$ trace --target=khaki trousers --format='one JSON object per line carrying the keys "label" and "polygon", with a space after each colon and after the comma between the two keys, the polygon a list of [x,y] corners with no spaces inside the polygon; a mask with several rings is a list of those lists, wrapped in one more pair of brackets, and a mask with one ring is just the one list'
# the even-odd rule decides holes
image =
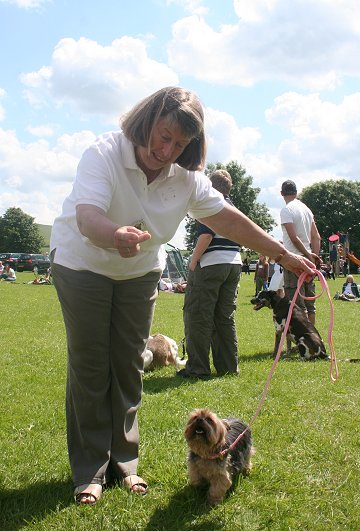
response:
{"label": "khaki trousers", "polygon": [[[313,279],[309,282],[304,282],[300,290],[299,294],[297,298],[296,303],[301,308],[308,314],[315,314],[316,310],[314,300],[306,300],[301,297],[300,294],[307,297],[315,297],[315,285]],[[297,289],[298,278],[296,274],[284,269],[284,288],[285,294],[291,301],[294,297],[295,293]]]}
{"label": "khaki trousers", "polygon": [[119,479],[137,472],[139,439],[137,420],[137,411],[141,403],[143,362],[142,355],[150,330],[160,273],[151,273],[133,280],[118,281],[87,271],[75,271],[53,263],[52,273],[62,310],[67,334],[68,362],[66,401],[67,435],[69,457],[75,487],[86,483],[105,483],[113,472]]}
{"label": "khaki trousers", "polygon": [[209,356],[211,347],[214,366],[218,374],[233,373],[238,373],[238,346],[235,322],[235,315],[239,282],[241,273],[241,264],[218,264],[201,268],[199,264],[194,271],[189,272],[184,302],[183,313],[186,341],[186,349],[188,357],[186,365],[186,372],[195,376],[207,376],[211,373]]}

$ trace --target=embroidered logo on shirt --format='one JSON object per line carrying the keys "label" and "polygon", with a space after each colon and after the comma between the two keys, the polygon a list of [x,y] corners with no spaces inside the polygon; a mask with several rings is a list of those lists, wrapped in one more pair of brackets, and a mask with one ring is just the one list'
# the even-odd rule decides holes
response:
{"label": "embroidered logo on shirt", "polygon": [[175,198],[176,198],[176,188],[172,187],[173,186],[168,186],[167,189],[162,191],[161,194],[162,201],[166,203],[166,202],[170,201]]}
{"label": "embroidered logo on shirt", "polygon": [[144,220],[142,219],[137,221],[132,224],[134,227],[144,232],[147,231],[147,226]]}

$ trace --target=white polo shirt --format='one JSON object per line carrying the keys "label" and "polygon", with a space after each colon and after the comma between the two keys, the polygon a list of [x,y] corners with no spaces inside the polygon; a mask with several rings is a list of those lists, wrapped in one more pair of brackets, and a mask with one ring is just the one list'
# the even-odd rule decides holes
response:
{"label": "white polo shirt", "polygon": [[[209,179],[203,173],[185,170],[176,164],[169,165],[149,186],[145,175],[136,162],[133,144],[120,131],[106,133],[98,138],[84,153],[78,166],[77,174],[71,194],[65,199],[61,215],[55,219],[51,234],[50,249],[56,249],[54,262],[74,270],[89,270],[117,280],[135,278],[152,271],[162,271],[165,266],[165,253],[160,247],[173,237],[180,223],[188,213],[192,218],[204,218],[220,212],[226,206],[223,196],[213,188]],[[141,224],[142,230],[147,230],[151,235],[151,239],[141,244],[141,251],[133,258],[122,258],[116,249],[103,249],[94,245],[91,241],[80,233],[76,220],[76,205],[87,204],[96,206],[105,211],[108,218],[120,226]]]}

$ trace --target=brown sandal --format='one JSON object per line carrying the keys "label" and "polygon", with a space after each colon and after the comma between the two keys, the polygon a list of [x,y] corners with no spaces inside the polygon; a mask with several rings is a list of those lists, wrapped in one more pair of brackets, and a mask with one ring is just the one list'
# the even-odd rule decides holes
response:
{"label": "brown sandal", "polygon": [[[148,486],[146,482],[139,476],[135,474],[136,475],[130,475],[124,478],[123,479],[123,484],[126,489],[127,490],[131,493],[137,494],[140,495],[145,495],[148,491]],[[139,490],[142,489],[144,490]]]}
{"label": "brown sandal", "polygon": [[[94,483],[92,484],[87,484],[81,485],[75,488],[74,495],[75,501],[77,505],[94,505],[98,502],[101,497],[102,493],[102,485]],[[93,487],[97,487],[101,490],[98,489]]]}

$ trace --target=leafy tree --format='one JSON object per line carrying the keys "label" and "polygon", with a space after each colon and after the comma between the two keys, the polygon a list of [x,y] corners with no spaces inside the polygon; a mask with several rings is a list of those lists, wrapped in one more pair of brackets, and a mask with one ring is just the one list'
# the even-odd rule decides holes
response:
{"label": "leafy tree", "polygon": [[[275,221],[270,214],[265,204],[259,203],[256,200],[261,189],[252,186],[253,178],[246,174],[246,170],[239,164],[235,161],[231,161],[225,165],[218,163],[214,164],[210,163],[204,171],[207,176],[217,169],[224,169],[228,171],[232,178],[233,185],[230,193],[230,197],[235,206],[267,232],[271,231],[275,225]],[[185,228],[186,230],[185,242],[187,249],[192,250],[196,243],[196,221],[187,216]]]}
{"label": "leafy tree", "polygon": [[36,253],[40,253],[42,248],[45,244],[43,237],[42,237],[36,224],[34,224],[34,218],[24,212],[19,208],[12,207],[8,209],[2,217],[0,217],[0,252],[13,252]]}
{"label": "leafy tree", "polygon": [[305,188],[303,190],[299,197],[313,212],[322,240],[322,248],[323,252],[329,252],[328,238],[330,235],[338,232],[345,233],[349,235],[350,248],[358,258],[360,255],[360,182],[344,180],[327,180]]}
{"label": "leafy tree", "polygon": [[185,241],[186,249],[191,252],[194,248],[196,244],[197,237],[196,220],[195,220],[189,216],[186,217],[185,230],[186,232],[184,240]]}

